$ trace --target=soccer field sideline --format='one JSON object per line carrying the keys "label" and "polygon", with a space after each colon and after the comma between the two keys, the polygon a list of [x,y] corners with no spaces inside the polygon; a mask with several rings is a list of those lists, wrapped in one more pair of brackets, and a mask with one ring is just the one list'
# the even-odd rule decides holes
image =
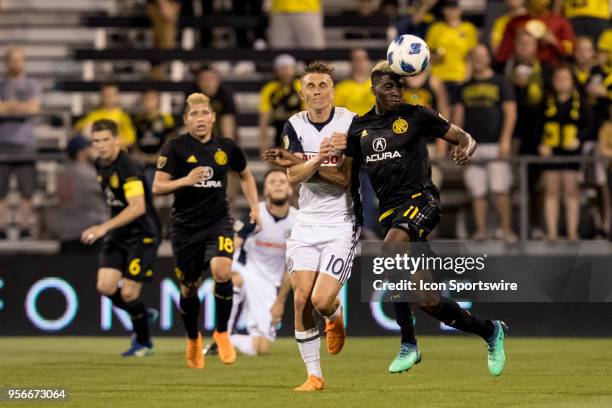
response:
{"label": "soccer field sideline", "polygon": [[[373,338],[349,338],[345,348],[339,356],[329,356],[322,345],[322,363],[326,386],[324,391],[305,395],[291,390],[304,381],[305,374],[295,342],[287,337],[275,342],[272,355],[261,357],[240,357],[233,366],[224,366],[215,355],[207,359],[205,370],[194,370],[184,367],[184,340],[180,338],[155,338],[156,355],[148,358],[122,359],[118,354],[128,346],[127,338],[56,337],[0,338],[0,387],[66,387],[70,395],[67,406],[110,407],[222,406],[231,407],[371,406],[450,407],[612,407],[612,352],[612,340],[594,339],[509,338],[507,342],[508,362],[503,376],[494,379],[487,372],[485,342],[469,337],[432,337],[422,336],[419,344],[423,353],[423,362],[406,374],[389,375],[386,368],[397,350],[398,341],[395,337]],[[15,406],[40,406],[41,402],[27,403],[19,402]]]}

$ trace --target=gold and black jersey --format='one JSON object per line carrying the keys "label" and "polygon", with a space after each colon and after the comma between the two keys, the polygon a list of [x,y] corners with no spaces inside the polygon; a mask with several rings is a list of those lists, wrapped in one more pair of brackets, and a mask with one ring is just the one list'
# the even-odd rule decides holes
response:
{"label": "gold and black jersey", "polygon": [[182,188],[175,192],[172,212],[173,228],[173,233],[184,234],[186,239],[229,217],[229,205],[226,193],[227,185],[227,175],[229,171],[242,172],[247,166],[245,155],[232,139],[220,137],[213,137],[204,144],[187,133],[170,140],[162,147],[157,165],[157,170],[168,174],[174,179],[179,179],[188,175],[195,168],[204,166],[205,172],[201,180],[191,186]]}
{"label": "gold and black jersey", "polygon": [[354,162],[364,168],[379,200],[380,213],[383,213],[404,203],[413,194],[425,188],[435,188],[431,180],[431,169],[427,146],[428,141],[436,137],[442,137],[450,128],[449,122],[439,113],[429,108],[418,105],[402,104],[397,110],[378,115],[374,108],[366,114],[353,120],[348,135],[348,145],[346,155],[354,158]]}
{"label": "gold and black jersey", "polygon": [[[567,101],[562,102],[551,96],[546,101],[543,114],[544,122],[542,137],[541,142],[551,148],[554,155],[573,155],[580,154],[581,141],[589,131],[589,127],[590,115],[585,103],[576,90]],[[578,167],[577,164],[572,167]]]}
{"label": "gold and black jersey", "polygon": [[149,187],[145,180],[143,171],[137,163],[132,160],[127,152],[121,151],[115,160],[108,165],[98,159],[95,164],[98,175],[98,181],[103,191],[107,204],[111,212],[111,217],[115,217],[129,205],[128,199],[134,196],[144,195],[146,207],[146,213],[126,225],[110,232],[109,239],[127,244],[145,240],[145,243],[158,242],[160,233],[160,222],[153,204],[152,195]]}

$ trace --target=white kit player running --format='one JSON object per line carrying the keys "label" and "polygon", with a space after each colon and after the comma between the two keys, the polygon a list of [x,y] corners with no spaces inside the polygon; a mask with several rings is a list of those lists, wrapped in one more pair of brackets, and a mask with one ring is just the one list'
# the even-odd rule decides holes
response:
{"label": "white kit player running", "polygon": [[295,391],[315,391],[323,389],[324,385],[320,362],[320,343],[319,330],[314,320],[313,309],[326,319],[327,349],[332,354],[339,354],[344,344],[345,334],[341,307],[337,296],[341,288],[350,276],[360,229],[356,214],[360,216],[360,206],[355,184],[349,189],[353,178],[352,159],[343,155],[346,145],[346,133],[355,114],[346,109],[333,106],[334,88],[330,68],[323,64],[314,62],[307,67],[302,78],[301,96],[307,110],[296,114],[287,121],[284,128],[284,140],[286,149],[273,149],[266,152],[264,158],[286,167],[290,182],[301,184],[299,194],[299,207],[295,225],[287,242],[287,268],[294,293],[295,321],[295,335],[302,358],[307,368],[308,380]]}
{"label": "white kit player running", "polygon": [[[291,287],[285,265],[286,241],[294,224],[297,210],[289,205],[293,191],[284,170],[272,169],[264,176],[263,189],[265,201],[259,204],[262,227],[257,230],[255,224],[245,220],[234,239],[235,251],[232,266],[232,278],[234,289],[232,312],[228,325],[234,347],[246,355],[266,354],[270,352],[271,346],[276,337],[276,327],[282,317],[287,296]],[[245,318],[248,335],[232,333],[241,315]]]}

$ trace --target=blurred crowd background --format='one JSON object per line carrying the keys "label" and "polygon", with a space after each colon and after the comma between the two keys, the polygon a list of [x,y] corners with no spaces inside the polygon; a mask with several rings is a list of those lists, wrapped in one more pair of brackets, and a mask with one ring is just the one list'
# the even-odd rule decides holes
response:
{"label": "blurred crowd background", "polygon": [[[197,91],[208,95],[217,114],[216,134],[235,139],[248,155],[250,166],[259,182],[269,166],[259,158],[264,149],[281,144],[283,122],[302,109],[299,76],[305,64],[317,59],[335,65],[336,103],[362,115],[374,105],[369,78],[371,67],[384,56],[389,41],[402,33],[423,36],[432,51],[431,70],[405,80],[404,101],[432,107],[469,132],[480,143],[472,165],[462,168],[449,163],[446,142],[432,141],[433,180],[442,189],[443,220],[435,234],[442,239],[500,240],[511,244],[520,239],[549,240],[610,239],[612,131],[610,100],[612,96],[612,35],[609,0],[508,0],[504,1],[396,0],[160,0],[138,1],[1,0],[0,5],[0,51],[5,55],[0,84],[0,245],[60,240],[66,249],[75,244],[83,229],[104,219],[107,213],[92,164],[94,156],[88,140],[92,122],[104,118],[118,122],[123,145],[144,167],[148,181],[152,181],[158,151],[165,142],[182,131],[182,111],[186,94]],[[366,215],[364,238],[379,238],[375,196],[363,176],[362,192]],[[234,179],[229,182],[229,194],[234,215],[239,216],[247,207]],[[155,201],[168,229],[170,198],[160,198]]]}

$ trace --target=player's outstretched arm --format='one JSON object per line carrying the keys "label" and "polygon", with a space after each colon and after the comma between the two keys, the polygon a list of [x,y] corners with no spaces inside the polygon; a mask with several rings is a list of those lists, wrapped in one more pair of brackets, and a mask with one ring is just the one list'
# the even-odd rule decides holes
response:
{"label": "player's outstretched arm", "polygon": [[287,168],[287,173],[289,181],[294,184],[305,182],[311,178],[319,169],[322,161],[322,157],[318,154],[306,161],[298,164],[293,165]]}
{"label": "player's outstretched arm", "polygon": [[451,124],[450,128],[442,138],[448,142],[455,145],[450,156],[455,164],[463,165],[469,162],[476,148],[476,141],[466,132],[458,126]]}
{"label": "player's outstretched arm", "polygon": [[110,231],[119,228],[128,224],[145,214],[146,210],[146,205],[144,193],[144,188],[142,185],[142,181],[133,181],[129,183],[140,183],[139,188],[137,184],[131,188],[139,189],[142,193],[126,197],[128,204],[118,215],[101,224],[93,226],[82,232],[81,241],[86,244],[91,245]]}
{"label": "player's outstretched arm", "polygon": [[300,164],[305,161],[302,157],[296,154],[292,153],[285,149],[279,148],[271,148],[264,151],[262,155],[262,159],[266,161],[277,165],[286,168],[288,168],[294,165]]}
{"label": "player's outstretched arm", "polygon": [[352,158],[349,157],[345,157],[340,166],[334,167],[321,167],[318,172],[319,177],[324,180],[328,182],[339,186],[346,189],[350,185],[351,181],[352,167]]}
{"label": "player's outstretched arm", "polygon": [[182,188],[192,186],[202,180],[206,170],[203,166],[199,166],[191,170],[191,172],[186,176],[172,181],[172,175],[163,171],[156,171],[152,187],[152,192],[156,195],[166,195],[171,194]]}
{"label": "player's outstretched arm", "polygon": [[240,183],[242,191],[246,198],[249,204],[250,209],[250,213],[249,215],[251,222],[256,223],[257,227],[261,227],[261,220],[259,214],[259,206],[257,188],[255,180],[251,172],[247,167],[244,170],[238,173],[240,179]]}

